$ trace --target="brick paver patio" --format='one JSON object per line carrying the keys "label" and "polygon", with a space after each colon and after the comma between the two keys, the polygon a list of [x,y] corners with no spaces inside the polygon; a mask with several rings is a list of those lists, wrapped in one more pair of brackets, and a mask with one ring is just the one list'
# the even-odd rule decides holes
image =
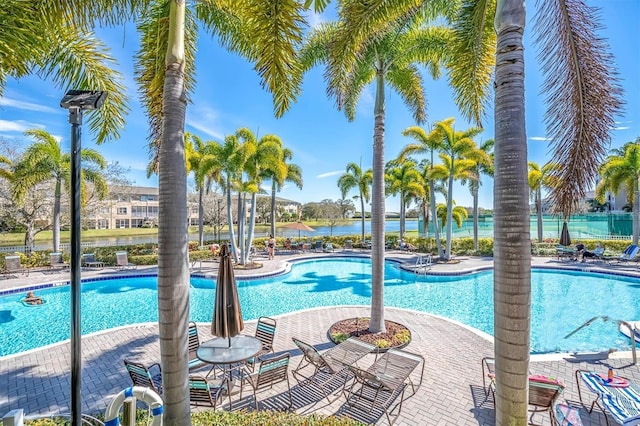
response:
{"label": "brick paver patio", "polygon": [[[421,354],[426,360],[424,382],[414,396],[406,400],[396,424],[406,425],[494,425],[494,408],[491,397],[487,399],[482,386],[481,359],[494,353],[490,337],[474,331],[461,324],[419,312],[386,307],[384,318],[406,324],[412,332],[412,341],[405,350]],[[0,417],[12,409],[23,408],[27,416],[69,413],[70,395],[70,344],[66,342],[46,348],[0,358]],[[83,337],[83,364],[82,387],[83,411],[90,413],[102,412],[115,394],[131,384],[123,364],[125,358],[150,363],[160,360],[156,323],[125,327]],[[321,350],[331,347],[326,331],[333,322],[349,317],[369,315],[369,307],[341,307],[319,308],[279,316],[275,342],[275,353],[289,351],[292,357],[292,369],[300,361],[301,355],[290,338],[295,337],[315,345]],[[618,374],[640,382],[640,370],[631,364],[630,353],[603,353],[586,355],[556,355],[532,356],[530,371],[562,378],[567,385],[563,397],[573,404],[579,404],[573,372],[580,368],[606,372],[608,366],[613,366]],[[387,424],[385,418],[380,411],[370,416],[348,407],[343,396],[330,404],[310,386],[300,386],[292,377],[291,382],[295,411],[306,414],[313,413],[347,415],[369,423]],[[286,404],[283,385],[279,385],[273,390],[257,394],[262,408],[283,408]],[[20,277],[20,281],[3,280],[0,284],[1,289],[54,280],[55,276],[38,277],[36,272],[27,277]],[[605,425],[604,415],[595,412],[589,415],[583,406],[581,414],[586,425]],[[252,408],[253,400],[247,388],[241,401],[234,395],[234,409]],[[458,268],[481,268],[492,264],[486,259],[470,259]],[[210,339],[209,324],[198,324],[202,340]],[[279,270],[283,265],[280,258],[259,272]],[[547,414],[537,414],[534,419],[539,424],[550,425]],[[256,325],[254,321],[246,323],[244,333],[253,334]],[[408,255],[397,255],[409,265],[415,261]],[[95,274],[115,273],[109,270],[99,270]],[[541,264],[552,262],[548,259],[536,259]],[[361,361],[365,364],[374,361],[372,357]],[[226,399],[223,408],[229,408]],[[583,396],[592,397],[587,391]]]}

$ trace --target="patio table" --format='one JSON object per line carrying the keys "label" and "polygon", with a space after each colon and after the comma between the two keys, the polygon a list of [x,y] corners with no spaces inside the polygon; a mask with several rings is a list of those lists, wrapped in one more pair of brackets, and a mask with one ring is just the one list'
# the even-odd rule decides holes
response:
{"label": "patio table", "polygon": [[196,354],[197,358],[204,362],[212,365],[212,369],[216,366],[222,366],[224,371],[224,379],[227,384],[227,392],[229,396],[229,408],[232,409],[231,391],[233,387],[233,372],[234,366],[256,356],[262,348],[262,344],[260,340],[252,336],[242,335],[238,335],[230,338],[215,338],[204,343],[197,349]]}

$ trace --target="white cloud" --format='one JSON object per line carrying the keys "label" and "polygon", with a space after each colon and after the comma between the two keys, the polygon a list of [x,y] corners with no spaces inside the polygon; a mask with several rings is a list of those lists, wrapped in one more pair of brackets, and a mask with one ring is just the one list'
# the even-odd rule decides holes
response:
{"label": "white cloud", "polygon": [[186,124],[198,131],[216,139],[220,140],[224,139],[224,134],[215,129],[216,123],[218,121],[219,115],[216,111],[208,107],[199,106],[190,109],[186,120]]}
{"label": "white cloud", "polygon": [[36,128],[42,128],[45,127],[39,124],[32,123],[22,120],[10,121],[4,120],[0,120],[0,132],[19,132],[21,133],[29,129]]}
{"label": "white cloud", "polygon": [[535,136],[528,138],[529,140],[536,141],[548,141],[552,140],[551,138]]}
{"label": "white cloud", "polygon": [[630,126],[621,126],[614,128],[614,130],[627,130],[631,128]]}
{"label": "white cloud", "polygon": [[343,173],[345,173],[342,171],[330,171],[332,172],[328,172],[317,175],[316,178],[322,179],[325,178],[342,174]]}
{"label": "white cloud", "polygon": [[34,103],[21,101],[15,99],[7,98],[0,98],[0,106],[2,106],[24,110],[40,112],[53,113],[58,113],[62,111],[57,109],[46,106]]}

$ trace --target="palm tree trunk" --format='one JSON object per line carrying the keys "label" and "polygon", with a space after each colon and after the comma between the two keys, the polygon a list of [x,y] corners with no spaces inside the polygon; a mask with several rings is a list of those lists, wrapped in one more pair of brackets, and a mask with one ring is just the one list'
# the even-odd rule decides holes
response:
{"label": "palm tree trunk", "polygon": [[638,238],[640,230],[640,192],[638,178],[634,179],[634,201],[632,211],[632,228],[633,230],[632,243],[636,245],[638,244]]}
{"label": "palm tree trunk", "polygon": [[405,196],[405,194],[401,192],[400,197],[401,198],[400,203],[400,239],[404,239],[405,229],[405,220],[406,208],[404,200]]}
{"label": "palm tree trunk", "polygon": [[520,0],[505,0],[499,2],[495,21],[497,36],[495,87],[495,143],[494,214],[496,232],[494,250],[494,347],[496,363],[496,425],[527,425],[528,373],[530,345],[531,263],[527,167],[527,145],[525,125],[524,62],[522,39],[525,22],[524,2]]}
{"label": "palm tree trunk", "polygon": [[478,187],[472,182],[473,188],[473,218],[474,216],[473,224],[474,246],[474,250],[477,254],[478,250],[478,238],[479,240],[478,232],[479,234],[478,228],[478,224],[479,220],[478,215]]}
{"label": "palm tree trunk", "polygon": [[199,246],[202,246],[204,243],[204,186],[199,187],[198,214],[198,226],[199,242]]}
{"label": "palm tree trunk", "polygon": [[232,208],[231,185],[231,179],[229,175],[227,175],[226,190],[227,206],[226,204],[228,221],[229,237],[229,242],[231,245],[234,258],[236,262],[238,261],[237,254],[237,247],[234,232],[233,219]]}
{"label": "palm tree trunk", "polygon": [[164,117],[159,159],[159,218],[158,241],[158,297],[159,337],[161,357],[164,409],[163,413],[164,425],[190,425],[190,406],[188,386],[188,346],[189,296],[189,271],[188,264],[186,162],[183,136],[186,108],[186,100],[184,96],[184,32],[185,2],[176,0],[170,3],[169,41],[166,59],[166,71],[163,93],[163,105]]}
{"label": "palm tree trunk", "polygon": [[271,197],[271,206],[270,219],[271,221],[270,234],[275,236],[276,211],[276,184],[275,180],[272,180]]}
{"label": "palm tree trunk", "polygon": [[453,202],[453,198],[454,164],[454,157],[452,154],[451,159],[451,167],[450,174],[448,180],[447,201],[446,224],[446,240],[445,259],[448,260],[451,258],[451,245],[453,223],[452,216]]}
{"label": "palm tree trunk", "polygon": [[538,238],[538,242],[542,242],[543,240],[543,229],[542,206],[542,202],[541,191],[539,188],[536,194],[536,204],[537,218]]}
{"label": "palm tree trunk", "polygon": [[61,205],[61,179],[56,179],[55,189],[54,196],[54,207],[53,212],[54,214],[52,228],[53,226],[53,251],[58,253],[60,245],[60,227]]}
{"label": "palm tree trunk", "polygon": [[373,144],[373,173],[371,217],[372,251],[371,257],[372,263],[372,282],[371,315],[369,330],[373,333],[385,332],[384,311],[384,281],[385,261],[384,257],[385,241],[385,205],[384,182],[384,122],[385,116],[384,83],[383,73],[380,66],[376,79],[376,100],[374,114],[375,118]]}
{"label": "palm tree trunk", "polygon": [[362,192],[360,192],[360,197],[359,195],[361,206],[361,240],[364,245],[365,237],[365,213],[364,208],[365,210],[365,204]]}
{"label": "palm tree trunk", "polygon": [[[434,235],[435,240],[438,253],[438,257],[442,259],[444,256],[440,239],[439,232],[439,227],[438,218],[436,210],[436,204],[434,186],[433,188],[434,183],[432,179],[429,190],[430,192],[430,203],[431,215],[433,219]],[[431,160],[430,158],[431,169],[433,169],[434,154],[434,150],[431,148]]]}
{"label": "palm tree trunk", "polygon": [[244,253],[244,260],[243,264],[247,263],[250,252],[251,245],[252,245],[254,229],[255,225],[256,207],[256,198],[257,198],[255,193],[253,193],[251,199],[251,206],[249,223],[247,236],[247,240]]}

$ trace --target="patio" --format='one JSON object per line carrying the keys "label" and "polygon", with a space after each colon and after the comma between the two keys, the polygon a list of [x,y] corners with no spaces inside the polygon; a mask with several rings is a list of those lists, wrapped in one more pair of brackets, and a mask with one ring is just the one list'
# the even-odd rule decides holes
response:
{"label": "patio", "polygon": [[[424,382],[415,395],[406,400],[396,425],[494,425],[494,407],[491,398],[487,402],[482,384],[481,358],[493,355],[493,345],[490,338],[451,321],[418,312],[386,307],[386,319],[403,323],[411,329],[412,341],[406,350],[420,354],[426,358]],[[0,364],[0,416],[15,408],[23,408],[27,416],[69,412],[70,391],[69,342],[4,358]],[[88,413],[103,412],[113,396],[131,383],[122,361],[126,358],[149,364],[160,360],[156,323],[131,326],[83,337],[83,411]],[[293,368],[302,357],[290,338],[295,336],[324,350],[332,346],[326,333],[331,324],[346,317],[369,316],[369,307],[318,308],[279,316],[274,348],[276,354],[289,351]],[[563,379],[566,385],[563,397],[575,405],[579,404],[574,375],[575,369],[587,369],[605,373],[609,364],[617,369],[616,373],[640,383],[640,368],[631,365],[631,353],[614,353],[589,356],[572,356],[559,354],[532,356],[530,370],[534,373],[550,375]],[[306,415],[311,413],[347,415],[368,423],[387,424],[384,415],[378,411],[373,417],[349,408],[342,396],[329,405],[318,390],[310,386],[300,387],[291,376],[293,410]],[[287,405],[287,399],[281,383],[275,391],[259,394],[260,408],[277,409]],[[466,259],[459,265],[434,265],[434,273],[453,266],[458,270],[491,267],[491,259]],[[604,416],[596,412],[589,415],[583,407],[581,413],[585,425],[605,425]],[[253,403],[251,392],[244,392],[242,402],[234,395],[234,409],[251,408]],[[261,275],[282,268],[282,257],[258,270]],[[211,338],[210,324],[197,324],[202,341]],[[0,287],[7,288],[10,281],[17,285],[36,284],[33,274],[19,284],[12,280],[1,280]],[[551,266],[560,265],[551,258],[535,258],[534,262]],[[245,323],[244,334],[253,335],[255,328],[255,320]],[[548,416],[541,414],[535,417],[536,423],[549,425]],[[409,265],[414,257],[406,254],[397,254]],[[41,282],[52,281],[56,276],[40,277]],[[114,273],[106,269],[93,273],[97,275]],[[585,264],[572,264],[579,269],[585,268]],[[586,264],[597,269],[599,264]],[[150,273],[144,268],[137,273]]]}

